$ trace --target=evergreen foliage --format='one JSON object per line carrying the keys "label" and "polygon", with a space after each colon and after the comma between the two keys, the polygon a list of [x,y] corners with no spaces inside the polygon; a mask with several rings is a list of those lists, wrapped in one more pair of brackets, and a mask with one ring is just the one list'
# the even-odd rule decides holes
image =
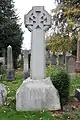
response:
{"label": "evergreen foliage", "polygon": [[13,54],[14,66],[16,69],[16,61],[19,54],[20,54],[22,42],[23,40],[23,32],[21,28],[21,24],[19,24],[19,18],[17,14],[16,13],[16,9],[15,9],[13,0],[0,0],[0,47],[1,49],[5,49],[6,52],[8,45],[11,45],[12,46]]}

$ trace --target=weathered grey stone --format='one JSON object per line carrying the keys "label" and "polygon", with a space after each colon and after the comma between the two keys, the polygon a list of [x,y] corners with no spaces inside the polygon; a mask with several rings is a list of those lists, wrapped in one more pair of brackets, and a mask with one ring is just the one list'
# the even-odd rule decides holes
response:
{"label": "weathered grey stone", "polygon": [[28,78],[29,77],[28,66],[28,50],[25,49],[24,52],[24,63],[23,74],[23,78],[24,80]]}
{"label": "weathered grey stone", "polygon": [[76,72],[79,73],[80,73],[80,29],[78,32],[78,36],[77,49],[77,54],[76,67]]}
{"label": "weathered grey stone", "polygon": [[76,57],[72,55],[73,56],[66,56],[66,69],[67,69],[69,73],[75,73],[76,63]]}
{"label": "weathered grey stone", "polygon": [[12,47],[9,45],[7,48],[7,78],[10,82],[11,81],[15,79],[14,75],[15,77],[13,66],[13,62],[12,51]]}
{"label": "weathered grey stone", "polygon": [[7,69],[13,69],[13,62],[12,51],[12,47],[9,45],[7,48]]}
{"label": "weathered grey stone", "polygon": [[[44,37],[45,39],[45,33],[51,26],[51,17],[48,13],[44,8],[43,6],[35,6],[24,16],[24,20],[25,28],[26,26],[31,33],[31,67],[30,65],[31,69],[31,78],[34,79],[40,79],[40,80],[45,78],[46,77],[45,70],[46,64],[45,59],[46,61],[45,54],[46,54],[45,47],[45,42]],[[38,70],[36,69],[39,68]]]}
{"label": "weathered grey stone", "polygon": [[58,92],[54,86],[53,85],[50,79],[51,78],[47,78],[42,80],[33,80],[29,78],[25,80],[17,91],[16,96],[16,110],[19,111],[26,111],[39,110],[43,109],[52,110],[58,110],[60,109],[60,105]]}
{"label": "weathered grey stone", "polygon": [[51,59],[51,63],[52,65],[56,65],[58,63],[56,62],[57,56],[54,54],[53,54]]}
{"label": "weathered grey stone", "polygon": [[14,69],[9,70],[8,68],[7,71],[7,80],[12,81],[16,78],[14,77],[15,75]]}
{"label": "weathered grey stone", "polygon": [[0,83],[0,106],[4,105],[7,95],[7,91],[5,87],[5,85]]}
{"label": "weathered grey stone", "polygon": [[53,85],[49,78],[46,78],[45,67],[46,69],[46,59],[45,54],[46,56],[45,47],[45,42],[44,37],[45,39],[45,33],[49,28],[51,25],[51,16],[47,13],[49,12],[45,11],[43,6],[36,6],[31,8],[33,9],[29,11],[28,14],[25,15],[24,20],[25,25],[31,33],[31,59],[30,74],[30,78],[27,79],[23,81],[22,85],[20,87],[17,91],[16,96],[16,110],[21,111],[19,110],[23,111],[38,110],[45,109],[52,110],[56,110],[60,109],[60,105],[58,93],[54,86]]}
{"label": "weathered grey stone", "polygon": [[59,55],[59,64],[60,66],[64,66],[65,62],[65,56],[63,55]]}

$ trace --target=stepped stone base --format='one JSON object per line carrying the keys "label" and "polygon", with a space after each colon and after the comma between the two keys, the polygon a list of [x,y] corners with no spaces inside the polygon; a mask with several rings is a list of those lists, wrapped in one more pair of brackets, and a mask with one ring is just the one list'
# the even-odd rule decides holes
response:
{"label": "stepped stone base", "polygon": [[47,78],[42,80],[33,80],[29,78],[31,77],[27,78],[26,81],[25,79],[19,89],[17,90],[16,97],[16,110],[19,111],[25,111],[40,110],[44,109],[51,110],[59,110],[60,108],[60,104],[58,92],[54,86],[53,85],[50,79],[51,78]]}

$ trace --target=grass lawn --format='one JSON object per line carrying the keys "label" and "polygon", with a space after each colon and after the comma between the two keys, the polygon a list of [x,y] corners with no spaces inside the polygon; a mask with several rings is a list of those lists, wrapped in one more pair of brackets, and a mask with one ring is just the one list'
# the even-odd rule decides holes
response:
{"label": "grass lawn", "polygon": [[[76,107],[73,109],[70,107],[66,108],[65,111],[43,111],[45,110],[41,111],[36,111],[20,112],[16,111],[16,107],[15,106],[16,102],[15,97],[17,88],[21,85],[22,81],[22,76],[21,72],[16,72],[16,80],[12,82],[7,82],[6,79],[2,78],[4,79],[0,82],[3,83],[6,85],[8,92],[7,103],[6,101],[5,106],[1,107],[0,110],[0,120],[80,120],[80,109]],[[70,93],[71,97],[73,94],[74,96],[75,88],[80,87],[80,77],[77,77],[77,79],[71,80]],[[72,102],[72,99],[71,100]]]}

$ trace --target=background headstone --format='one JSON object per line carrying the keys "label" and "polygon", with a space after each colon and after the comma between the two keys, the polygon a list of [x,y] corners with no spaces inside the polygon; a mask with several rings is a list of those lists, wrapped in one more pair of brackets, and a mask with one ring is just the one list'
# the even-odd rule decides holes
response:
{"label": "background headstone", "polygon": [[51,58],[49,50],[46,50],[46,68],[49,64],[50,66]]}
{"label": "background headstone", "polygon": [[26,79],[30,76],[28,66],[28,50],[24,50],[24,60],[23,58],[24,62],[23,75],[23,79],[25,80]]}
{"label": "background headstone", "polygon": [[75,69],[76,65],[75,67],[76,63],[76,57],[74,56],[67,56],[66,60],[67,58],[66,62],[67,60],[67,66],[66,66],[69,73],[75,73]]}
{"label": "background headstone", "polygon": [[78,31],[78,35],[77,48],[77,54],[76,67],[76,72],[79,72],[80,74],[80,30]]}
{"label": "background headstone", "polygon": [[65,56],[63,55],[59,55],[59,64],[60,66],[64,66],[65,62]]}
{"label": "background headstone", "polygon": [[12,47],[9,45],[7,48],[7,80],[12,81],[15,79],[14,75],[13,62],[12,51]]}
{"label": "background headstone", "polygon": [[57,64],[56,59],[57,57],[54,53],[51,58],[51,63],[52,65],[56,65]]}
{"label": "background headstone", "polygon": [[7,97],[7,91],[5,87],[5,85],[0,83],[0,106],[4,105],[5,102]]}
{"label": "background headstone", "polygon": [[75,79],[76,75],[76,71],[75,73],[76,67],[76,56],[70,55],[72,56],[66,56],[66,68],[70,75],[71,79]]}

